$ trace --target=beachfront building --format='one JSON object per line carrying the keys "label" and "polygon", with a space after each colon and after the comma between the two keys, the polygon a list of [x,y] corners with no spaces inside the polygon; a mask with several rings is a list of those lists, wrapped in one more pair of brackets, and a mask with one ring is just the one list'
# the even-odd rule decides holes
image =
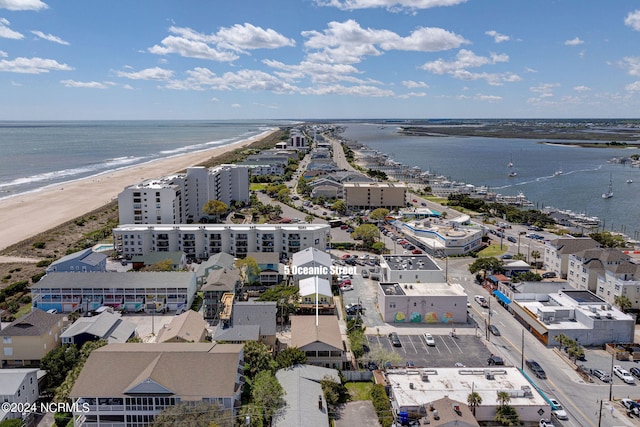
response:
{"label": "beachfront building", "polygon": [[107,255],[98,252],[94,252],[92,248],[88,248],[65,256],[55,261],[48,266],[45,273],[57,272],[55,271],[64,272],[102,272],[106,271],[106,265]]}
{"label": "beachfront building", "polygon": [[405,184],[386,182],[345,182],[343,185],[343,198],[348,208],[353,210],[382,208],[393,209],[404,207],[406,204],[406,198],[407,188]]}
{"label": "beachfront building", "polygon": [[562,237],[545,242],[544,259],[544,268],[549,272],[555,272],[558,277],[565,279],[568,278],[569,256],[584,250],[600,247],[599,243],[588,237]]}
{"label": "beachfront building", "polygon": [[228,411],[228,419],[234,419],[236,410],[240,405],[242,390],[244,382],[244,354],[242,345],[202,343],[158,343],[154,344],[129,343],[106,345],[92,352],[83,367],[70,393],[75,410],[74,414],[74,426],[149,426],[163,409],[180,403],[193,402],[216,403]]}
{"label": "beachfront building", "polygon": [[562,334],[576,341],[581,345],[587,347],[594,347],[601,346],[607,343],[630,343],[634,342],[635,321],[634,317],[619,310],[602,298],[586,290],[564,289],[555,293],[536,293],[532,292],[513,294],[513,299],[508,302],[507,307],[522,324],[547,347],[558,345],[556,337]]}
{"label": "beachfront building", "polygon": [[69,327],[61,334],[62,344],[67,345],[75,344],[80,349],[87,341],[105,340],[110,343],[125,343],[127,340],[136,336],[136,324],[122,319],[122,315],[118,312],[103,311],[99,315],[90,317],[80,317]]}
{"label": "beachfront building", "polygon": [[149,179],[125,188],[118,196],[119,224],[177,224],[197,222],[204,217],[203,208],[209,200],[218,200],[230,205],[232,201],[249,202],[249,167],[235,164],[224,164],[211,168],[200,166],[187,168],[186,174],[178,174],[155,179]]}
{"label": "beachfront building", "polygon": [[[60,314],[47,313],[41,310],[34,310],[11,323],[0,331],[0,367],[38,366],[42,358],[49,352],[61,344],[61,333],[64,326],[63,321],[64,316]],[[82,273],[66,273],[73,275],[79,275]]]}
{"label": "beachfront building", "polygon": [[[20,368],[16,369],[0,369],[0,401],[4,403],[15,404],[19,404],[21,407],[28,408],[35,404],[39,397],[39,383],[38,385],[39,374],[44,374],[44,372],[34,368]],[[31,420],[26,417],[36,415],[25,411],[12,411],[0,409],[0,425],[4,420],[19,419],[25,416],[24,423],[19,425],[31,425]]]}
{"label": "beachfront building", "polygon": [[292,128],[289,133],[290,136],[288,142],[288,148],[297,150],[302,151],[307,151],[309,148],[309,143],[307,138],[304,134],[302,130],[297,128]]}
{"label": "beachfront building", "polygon": [[[482,230],[477,227],[463,225],[451,220],[444,220],[440,218],[430,218],[423,220],[405,222],[398,220],[392,222],[391,226],[402,235],[405,239],[418,248],[428,253],[438,257],[444,257],[454,255],[461,255],[480,250],[482,247]],[[398,247],[393,247],[395,252]]]}
{"label": "beachfront building", "polygon": [[123,224],[113,229],[114,247],[118,255],[128,258],[135,254],[145,254],[151,252],[184,251],[188,256],[204,259],[215,253],[225,252],[237,257],[245,257],[248,252],[273,252],[287,257],[299,251],[312,247],[325,250],[330,228],[328,224],[213,224],[147,225]]}
{"label": "beachfront building", "polygon": [[103,306],[111,307],[115,310],[134,312],[153,310],[162,311],[184,311],[191,306],[196,290],[195,272],[116,272],[94,273],[48,273],[37,283],[31,286],[33,307],[46,311],[51,309],[66,313],[75,311],[91,312]]}
{"label": "beachfront building", "polygon": [[475,409],[475,418],[478,423],[493,423],[496,415],[496,410],[500,406],[499,393],[506,392],[510,396],[509,404],[517,410],[520,421],[528,425],[537,424],[543,414],[551,415],[551,408],[546,399],[516,367],[502,367],[488,369],[484,367],[424,369],[395,369],[387,370],[385,378],[391,392],[390,401],[396,413],[409,413],[429,418],[422,425],[428,424],[442,426],[474,426],[472,418],[467,421],[462,417],[462,413],[450,420],[434,420],[436,405],[431,403],[446,397],[454,401],[449,408],[459,407],[460,413],[467,404],[469,394],[474,391],[480,395],[482,401]]}

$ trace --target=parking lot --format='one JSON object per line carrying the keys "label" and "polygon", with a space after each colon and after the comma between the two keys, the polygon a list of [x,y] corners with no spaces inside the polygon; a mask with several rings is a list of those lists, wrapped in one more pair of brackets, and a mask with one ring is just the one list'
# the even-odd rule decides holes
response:
{"label": "parking lot", "polygon": [[483,338],[470,335],[460,335],[453,337],[449,335],[437,335],[433,334],[436,344],[435,346],[427,346],[424,337],[420,335],[402,335],[398,334],[402,347],[393,347],[387,335],[367,335],[370,349],[379,346],[388,351],[393,351],[401,355],[403,361],[403,365],[412,360],[416,367],[454,367],[457,362],[469,367],[486,367],[490,352],[483,342]]}

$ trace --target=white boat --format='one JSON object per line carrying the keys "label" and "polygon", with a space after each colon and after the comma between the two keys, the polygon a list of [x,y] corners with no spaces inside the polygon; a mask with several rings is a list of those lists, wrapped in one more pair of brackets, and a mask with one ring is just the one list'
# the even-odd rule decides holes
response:
{"label": "white boat", "polygon": [[509,163],[507,165],[508,168],[512,168],[514,165],[512,159],[512,155],[511,155]]}
{"label": "white boat", "polygon": [[508,176],[511,177],[515,177],[517,176],[517,172],[513,171],[509,172]]}
{"label": "white boat", "polygon": [[608,189],[605,193],[602,194],[602,198],[604,199],[608,199],[613,197],[612,183],[612,179],[610,174],[610,177]]}
{"label": "white boat", "polygon": [[628,179],[627,181],[626,179],[626,183],[633,183],[633,180],[632,179]]}
{"label": "white boat", "polygon": [[563,174],[563,172],[562,167],[560,167],[554,172],[554,176],[558,176]]}

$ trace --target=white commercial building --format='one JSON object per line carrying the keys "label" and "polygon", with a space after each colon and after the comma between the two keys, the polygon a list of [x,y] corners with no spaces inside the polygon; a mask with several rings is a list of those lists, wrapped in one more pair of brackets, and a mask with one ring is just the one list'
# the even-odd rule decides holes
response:
{"label": "white commercial building", "polygon": [[119,218],[120,224],[177,224],[198,221],[204,216],[203,207],[210,200],[219,200],[229,205],[234,201],[249,202],[249,166],[230,164],[226,164],[208,169],[202,166],[188,167],[186,174],[178,174],[155,179],[150,179],[125,188],[118,196]]}
{"label": "white commercial building", "polygon": [[308,248],[325,249],[331,227],[326,224],[184,224],[144,225],[126,224],[113,229],[114,248],[119,255],[129,258],[135,254],[146,254],[152,252],[161,252],[182,251],[192,258],[207,259],[213,254],[223,252],[239,257],[244,257],[249,252],[274,252],[288,257],[295,253]]}
{"label": "white commercial building", "polygon": [[[551,408],[545,399],[516,367],[484,368],[452,368],[387,370],[386,378],[391,390],[391,403],[397,413],[404,412],[420,414],[429,414],[430,403],[446,396],[455,401],[467,403],[470,392],[476,392],[481,396],[481,402],[475,410],[475,417],[479,423],[493,423],[500,403],[499,392],[506,392],[510,396],[509,405],[515,408],[521,421],[529,426],[543,418],[550,418]],[[445,425],[459,425],[454,423]]]}
{"label": "white commercial building", "polygon": [[480,250],[482,247],[482,238],[483,232],[480,228],[471,226],[468,227],[453,220],[445,220],[437,218],[429,218],[422,220],[406,222],[397,220],[392,223],[396,230],[400,231],[408,241],[417,247],[429,253],[439,257],[455,255],[462,255],[471,252]]}

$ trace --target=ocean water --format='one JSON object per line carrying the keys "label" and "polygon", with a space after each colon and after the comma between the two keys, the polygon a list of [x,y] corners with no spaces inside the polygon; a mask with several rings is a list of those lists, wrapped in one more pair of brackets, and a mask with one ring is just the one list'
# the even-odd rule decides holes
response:
{"label": "ocean water", "polygon": [[[540,209],[550,206],[599,217],[605,229],[623,232],[632,238],[638,239],[640,235],[640,169],[607,162],[612,158],[639,153],[638,149],[591,148],[542,144],[539,140],[472,137],[439,137],[405,136],[398,133],[398,128],[390,125],[383,128],[374,124],[342,124],[346,128],[343,137],[358,141],[372,148],[388,154],[395,160],[410,167],[417,166],[424,171],[428,170],[448,177],[452,180],[461,181],[478,186],[487,186],[493,191],[506,195],[516,195],[521,192]],[[601,196],[608,188],[610,177],[613,183],[614,198],[604,200]],[[517,177],[509,177],[507,164],[512,160]],[[563,171],[563,175],[553,176],[558,169]],[[629,178],[633,183],[626,183]]]}
{"label": "ocean water", "polygon": [[161,158],[198,151],[234,143],[262,133],[270,129],[290,123],[271,121],[93,121],[16,122],[0,121],[0,198],[40,189],[44,187],[108,172]]}

